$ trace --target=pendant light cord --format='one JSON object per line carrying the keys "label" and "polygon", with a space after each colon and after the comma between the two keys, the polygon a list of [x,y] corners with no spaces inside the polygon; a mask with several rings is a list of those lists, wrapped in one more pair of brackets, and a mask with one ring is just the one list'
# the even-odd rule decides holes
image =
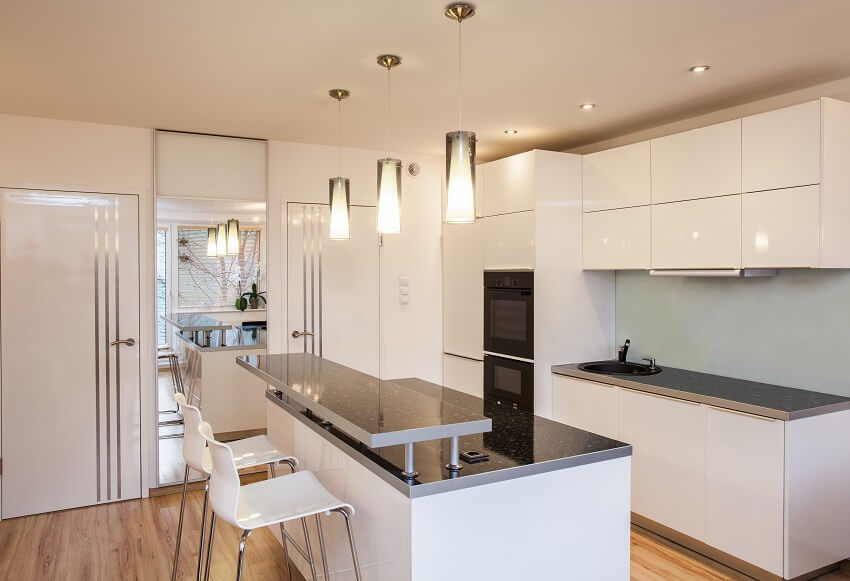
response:
{"label": "pendant light cord", "polygon": [[341,167],[341,100],[342,99],[338,98],[338,158],[338,176],[342,176]]}
{"label": "pendant light cord", "polygon": [[458,115],[459,119],[458,126],[458,130],[462,131],[462,52],[462,20],[458,18]]}
{"label": "pendant light cord", "polygon": [[390,77],[391,67],[388,66],[387,69],[387,156],[386,156],[388,160],[390,158],[391,142],[391,102],[390,81]]}

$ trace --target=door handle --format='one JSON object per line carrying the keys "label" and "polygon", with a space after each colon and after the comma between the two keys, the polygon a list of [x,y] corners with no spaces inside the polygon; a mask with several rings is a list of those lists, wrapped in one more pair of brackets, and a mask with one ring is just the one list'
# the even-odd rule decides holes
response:
{"label": "door handle", "polygon": [[136,344],[135,339],[131,338],[127,338],[129,339],[120,340],[116,340],[111,342],[110,345],[115,346],[121,345],[122,344],[126,345],[130,347],[134,346]]}
{"label": "door handle", "polygon": [[291,334],[292,338],[296,338],[296,339],[302,336],[313,336],[312,332],[305,331],[301,331],[293,330]]}

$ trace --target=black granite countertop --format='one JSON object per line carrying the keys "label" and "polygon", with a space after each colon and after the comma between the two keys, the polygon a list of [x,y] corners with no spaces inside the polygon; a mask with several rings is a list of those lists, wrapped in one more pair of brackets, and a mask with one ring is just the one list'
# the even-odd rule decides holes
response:
{"label": "black granite countertop", "polygon": [[417,479],[409,480],[400,475],[404,465],[404,445],[370,448],[338,427],[323,425],[322,419],[282,392],[268,391],[267,397],[299,420],[343,450],[408,497],[418,497],[629,456],[632,450],[630,445],[553,421],[488,400],[476,397],[419,379],[409,378],[388,381],[433,401],[428,405],[455,406],[493,420],[490,432],[459,437],[460,451],[475,450],[489,455],[489,460],[473,464],[461,461],[463,468],[457,472],[450,472],[445,467],[449,459],[449,440],[435,440],[415,443]]}
{"label": "black granite countertop", "polygon": [[209,346],[204,346],[188,333],[176,333],[178,337],[188,343],[193,349],[204,352],[214,351],[260,350],[265,349],[267,344],[267,329],[248,326],[244,327],[238,326],[227,330],[214,330],[209,332]]}
{"label": "black granite countertop", "polygon": [[488,432],[491,428],[491,421],[476,411],[428,396],[394,382],[382,380],[326,359],[306,353],[240,356],[236,363],[259,377],[311,412],[331,422],[359,441],[372,448]]}
{"label": "black granite countertop", "polygon": [[829,394],[703,373],[663,366],[660,373],[648,376],[633,376],[611,375],[586,372],[578,369],[578,364],[553,365],[553,373],[637,390],[783,420],[792,420],[850,409],[850,398]]}

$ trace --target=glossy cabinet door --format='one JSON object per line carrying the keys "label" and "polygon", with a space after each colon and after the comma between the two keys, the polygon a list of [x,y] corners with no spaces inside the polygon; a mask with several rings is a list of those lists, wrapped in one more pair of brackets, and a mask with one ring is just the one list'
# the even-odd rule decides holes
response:
{"label": "glossy cabinet door", "polygon": [[706,468],[705,543],[781,577],[783,576],[784,452],[784,421],[711,407],[707,407]]}
{"label": "glossy cabinet door", "polygon": [[741,193],[741,119],[731,121],[651,140],[651,161],[652,203],[661,203]]}
{"label": "glossy cabinet door", "polygon": [[443,352],[474,359],[483,359],[483,233],[484,227],[482,219],[472,224],[443,224]]}
{"label": "glossy cabinet door", "polygon": [[651,264],[651,206],[638,207],[583,213],[583,270],[606,270],[649,269]]}
{"label": "glossy cabinet door", "polygon": [[443,386],[460,391],[476,397],[483,397],[483,361],[460,357],[448,354],[444,354],[443,359]]}
{"label": "glossy cabinet door", "polygon": [[583,191],[583,208],[584,212],[647,205],[651,203],[650,162],[650,145],[649,140],[583,156],[582,161]]}
{"label": "glossy cabinet door", "polygon": [[614,439],[619,438],[619,387],[553,374],[552,386],[553,402],[552,418],[559,422]]}
{"label": "glossy cabinet door", "polygon": [[816,185],[742,194],[742,264],[744,268],[818,267],[819,263],[820,187]]}
{"label": "glossy cabinet door", "polygon": [[534,221],[534,211],[523,212],[487,217],[483,218],[484,228],[484,269],[489,270],[534,269],[534,242],[535,238]]}
{"label": "glossy cabinet door", "polygon": [[821,101],[812,101],[798,105],[743,118],[742,123],[742,192],[749,192],[816,184],[821,181]]}
{"label": "glossy cabinet door", "polygon": [[652,267],[658,269],[697,268],[709,269],[741,268],[741,195],[656,205],[652,206]]}
{"label": "glossy cabinet door", "polygon": [[704,537],[705,465],[705,408],[700,404],[624,389],[620,389],[619,439],[633,445],[632,470],[632,510],[645,517],[697,539]]}
{"label": "glossy cabinet door", "polygon": [[531,151],[512,156],[484,164],[486,177],[484,196],[484,217],[517,212],[534,210],[535,169],[535,151]]}

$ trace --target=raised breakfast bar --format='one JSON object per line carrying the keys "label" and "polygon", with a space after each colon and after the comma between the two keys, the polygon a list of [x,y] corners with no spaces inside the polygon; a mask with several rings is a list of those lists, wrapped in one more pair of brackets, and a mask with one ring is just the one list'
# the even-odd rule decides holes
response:
{"label": "raised breakfast bar", "polygon": [[[364,580],[394,580],[551,578],[554,570],[560,578],[627,579],[629,575],[630,445],[415,378],[384,381],[307,353],[238,356],[237,364],[267,383],[268,435],[278,446],[300,458],[300,469],[311,470],[332,493],[355,506],[353,523]],[[334,519],[326,519],[324,529],[332,579],[354,579],[343,525]],[[302,574],[309,578],[308,563],[290,553]],[[304,538],[299,524],[286,530],[297,539]]]}

